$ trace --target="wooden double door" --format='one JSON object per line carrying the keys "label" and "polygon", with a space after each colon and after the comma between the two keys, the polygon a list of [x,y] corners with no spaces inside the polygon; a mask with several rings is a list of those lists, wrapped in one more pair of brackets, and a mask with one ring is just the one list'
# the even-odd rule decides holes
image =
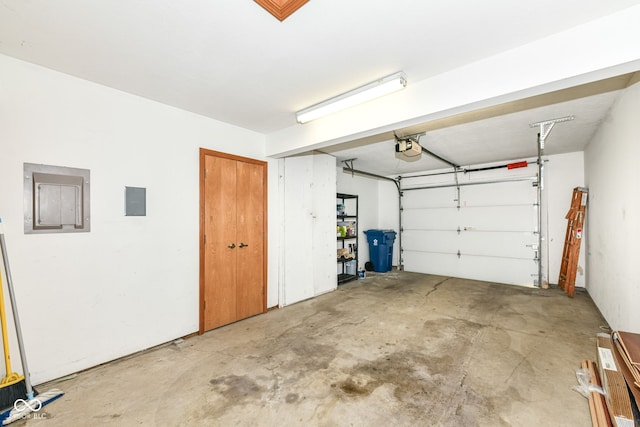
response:
{"label": "wooden double door", "polygon": [[266,162],[230,155],[201,148],[200,153],[200,224],[200,333],[207,331],[266,311],[266,282],[267,166]]}

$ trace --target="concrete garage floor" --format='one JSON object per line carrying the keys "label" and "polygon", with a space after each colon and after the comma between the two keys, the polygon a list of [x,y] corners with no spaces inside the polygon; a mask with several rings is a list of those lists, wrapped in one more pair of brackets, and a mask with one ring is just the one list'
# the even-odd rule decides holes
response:
{"label": "concrete garage floor", "polygon": [[587,293],[579,291],[573,300],[557,289],[544,290],[404,272],[389,272],[344,285],[334,292],[212,331],[200,336],[173,343],[78,374],[75,378],[39,387],[43,391],[56,386],[67,394],[41,411],[36,418],[20,421],[13,425],[46,426],[114,425],[201,426],[539,426],[543,425],[590,426],[588,401],[570,388],[577,383],[575,372],[583,358],[596,359],[595,337],[605,323]]}

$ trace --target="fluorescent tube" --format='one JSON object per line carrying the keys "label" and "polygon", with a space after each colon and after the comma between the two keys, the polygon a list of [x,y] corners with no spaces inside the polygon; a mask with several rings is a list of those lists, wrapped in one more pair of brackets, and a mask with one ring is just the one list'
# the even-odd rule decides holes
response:
{"label": "fluorescent tube", "polygon": [[396,91],[402,89],[407,85],[406,76],[402,71],[383,78],[382,78],[353,90],[314,105],[299,111],[296,114],[297,121],[302,124],[318,118],[350,107]]}

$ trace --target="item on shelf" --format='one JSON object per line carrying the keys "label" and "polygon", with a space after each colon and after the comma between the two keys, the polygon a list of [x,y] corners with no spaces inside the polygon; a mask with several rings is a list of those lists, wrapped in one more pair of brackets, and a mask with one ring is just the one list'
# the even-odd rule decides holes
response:
{"label": "item on shelf", "polygon": [[346,236],[351,237],[355,236],[356,235],[356,231],[355,222],[354,224],[353,222],[346,226]]}
{"label": "item on shelf", "polygon": [[350,253],[348,249],[346,248],[338,248],[337,251],[337,258],[352,259],[356,258],[354,253]]}
{"label": "item on shelf", "polygon": [[355,260],[352,260],[345,263],[345,268],[346,274],[348,274],[352,276],[356,276],[357,274],[357,265]]}
{"label": "item on shelf", "polygon": [[341,203],[337,204],[337,215],[342,216],[344,216],[345,212],[345,205]]}

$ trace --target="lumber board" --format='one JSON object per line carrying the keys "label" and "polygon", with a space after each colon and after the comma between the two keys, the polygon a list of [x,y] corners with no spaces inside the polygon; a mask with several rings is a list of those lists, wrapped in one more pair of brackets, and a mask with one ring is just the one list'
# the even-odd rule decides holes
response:
{"label": "lumber board", "polygon": [[598,362],[603,388],[606,394],[606,401],[608,410],[613,423],[617,426],[633,426],[634,418],[629,394],[626,382],[618,366],[614,353],[614,346],[610,334],[598,333],[597,338]]}

